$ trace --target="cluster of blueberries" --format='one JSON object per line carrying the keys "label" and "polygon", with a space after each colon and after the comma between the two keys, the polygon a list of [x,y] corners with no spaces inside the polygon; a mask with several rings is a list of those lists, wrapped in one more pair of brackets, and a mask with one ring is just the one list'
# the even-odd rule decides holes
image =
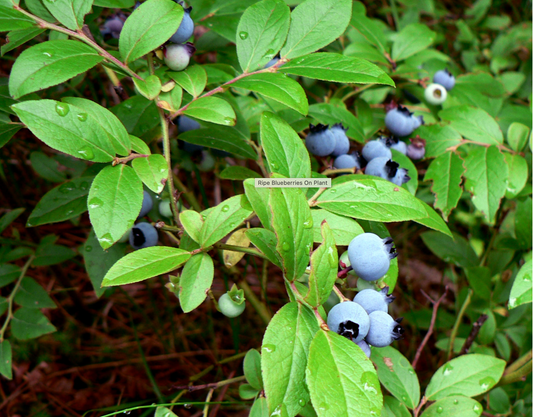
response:
{"label": "cluster of blueberries", "polygon": [[[179,27],[175,34],[169,40],[170,44],[166,45],[163,50],[164,60],[167,66],[174,71],[182,71],[189,65],[190,59],[196,50],[193,44],[187,41],[193,35],[194,29],[194,23],[190,16],[192,7],[185,8],[182,1],[173,0],[184,8],[184,14]],[[119,12],[111,16],[100,29],[100,31],[103,37],[111,37],[117,39],[120,37],[120,33],[127,18],[123,13]],[[133,10],[141,5],[138,1]]]}
{"label": "cluster of blueberries", "polygon": [[[353,301],[344,301],[334,306],[330,311],[327,318],[327,325],[331,330],[351,340],[359,346],[369,358],[371,353],[370,346],[384,347],[403,337],[404,330],[399,324],[403,318],[393,319],[388,313],[388,306],[396,297],[388,295],[389,287],[385,286],[379,291],[372,289],[366,289],[358,292]],[[366,281],[376,281],[384,276],[390,268],[390,261],[397,256],[392,238],[383,239],[372,233],[364,233],[355,237],[348,246],[348,262],[342,262],[344,256],[341,256],[340,266],[350,268],[362,279]]]}
{"label": "cluster of blueberries", "polygon": [[436,72],[433,78],[433,83],[427,86],[424,92],[424,96],[427,102],[434,105],[439,105],[445,102],[447,96],[447,92],[453,88],[455,84],[455,78],[447,69],[443,69]]}

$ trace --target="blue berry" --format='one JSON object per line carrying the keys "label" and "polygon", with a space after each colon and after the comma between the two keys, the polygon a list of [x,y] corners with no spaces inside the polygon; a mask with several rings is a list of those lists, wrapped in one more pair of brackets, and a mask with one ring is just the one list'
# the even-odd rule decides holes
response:
{"label": "blue berry", "polygon": [[150,212],[153,206],[153,201],[151,195],[146,191],[143,192],[143,197],[142,206],[139,214],[137,218],[139,218],[143,217]]}
{"label": "blue berry", "polygon": [[433,83],[439,84],[443,86],[446,90],[450,90],[454,87],[455,83],[455,77],[446,69],[442,70],[440,70],[435,73],[433,79]]}
{"label": "blue berry", "polygon": [[411,116],[412,114],[408,109],[400,105],[395,109],[393,109],[386,113],[385,122],[387,128],[393,135],[401,137],[407,136],[411,134],[414,129],[413,120]]}
{"label": "blue berry", "polygon": [[193,44],[188,42],[184,44],[171,44],[166,46],[164,50],[164,60],[166,64],[171,70],[176,71],[182,71],[189,65],[190,59],[196,50]]}
{"label": "blue berry", "polygon": [[402,338],[404,333],[403,327],[398,324],[402,321],[402,317],[395,320],[387,313],[382,311],[375,311],[369,315],[370,321],[370,328],[365,340],[371,345],[377,347],[385,347],[389,345],[394,341]]}
{"label": "blue berry", "polygon": [[422,115],[418,116],[416,116],[412,115],[413,125],[413,126],[415,130],[420,126],[424,124],[425,124],[424,120]]}
{"label": "blue berry", "polygon": [[447,91],[442,85],[433,83],[427,86],[424,92],[424,96],[427,102],[434,105],[439,105],[445,102],[447,95]]}
{"label": "blue berry", "polygon": [[240,304],[236,303],[229,295],[230,294],[226,293],[219,298],[218,302],[218,306],[221,312],[227,317],[233,318],[239,316],[245,309],[245,301]]}
{"label": "blue berry", "polygon": [[183,133],[192,130],[196,130],[201,128],[201,125],[195,120],[186,116],[182,115],[177,118],[177,124],[179,133]]}
{"label": "blue berry", "polygon": [[367,342],[363,340],[360,341],[356,343],[362,350],[369,359],[371,355],[371,349]]}
{"label": "blue berry", "polygon": [[369,317],[365,310],[358,304],[351,301],[345,301],[334,306],[330,311],[327,318],[327,324],[331,331],[335,332],[352,340],[356,343],[362,341],[369,331]]}
{"label": "blue berry", "polygon": [[362,151],[362,155],[365,160],[369,162],[376,158],[384,157],[391,160],[392,154],[386,142],[380,138],[375,140],[370,141],[364,146]]}
{"label": "blue berry", "polygon": [[363,307],[368,314],[372,313],[374,311],[381,311],[388,312],[388,306],[396,297],[387,294],[390,287],[386,286],[380,291],[377,291],[373,289],[366,289],[359,292],[355,297],[353,301],[357,303]]}
{"label": "blue berry", "polygon": [[391,140],[390,148],[402,153],[402,154],[406,154],[407,148],[407,146],[405,142],[401,141],[396,138]]}
{"label": "blue berry", "polygon": [[120,34],[124,24],[126,17],[121,13],[112,16],[106,20],[104,24],[100,29],[101,34],[103,37],[107,36],[111,36],[116,39],[120,38]]}
{"label": "blue berry", "polygon": [[305,143],[307,148],[311,154],[318,156],[326,156],[330,154],[334,151],[336,143],[335,137],[332,132],[328,129],[328,125],[319,124],[315,126],[310,123],[310,133],[307,135]]}
{"label": "blue berry", "polygon": [[390,261],[397,256],[393,241],[390,237],[383,239],[372,233],[364,233],[355,237],[350,243],[348,247],[348,254],[351,265],[355,273],[361,278],[366,281],[375,281],[381,278],[388,272],[390,265]]}
{"label": "blue berry", "polygon": [[408,182],[410,178],[407,174],[407,170],[403,168],[399,168],[399,164],[393,161],[386,158],[376,158],[371,161],[367,165],[365,170],[365,174],[380,177],[400,186],[404,183]]}
{"label": "blue berry", "polygon": [[279,60],[279,59],[280,58],[276,57],[272,59],[264,66],[264,68],[268,68],[276,64]]}
{"label": "blue berry", "polygon": [[130,244],[135,250],[139,249],[155,246],[158,240],[158,234],[156,228],[150,224],[142,222],[135,225],[131,228],[129,239]]}
{"label": "blue berry", "polygon": [[190,14],[192,7],[184,8],[184,14],[182,20],[178,29],[174,35],[173,34],[169,41],[177,44],[180,44],[186,41],[193,35],[194,27],[194,23],[191,18]]}
{"label": "blue berry", "polygon": [[412,143],[407,148],[407,153],[406,153],[409,158],[413,160],[419,160],[423,158],[425,154],[425,149],[424,145]]}
{"label": "blue berry", "polygon": [[335,148],[331,154],[334,156],[338,156],[343,155],[348,153],[350,147],[350,143],[348,138],[346,134],[347,128],[344,128],[342,124],[338,123],[339,124],[334,124],[331,128],[331,132],[335,138]]}
{"label": "blue berry", "polygon": [[356,158],[356,156],[349,154],[345,154],[339,156],[334,160],[333,167],[337,169],[343,169],[354,168],[360,169],[361,167],[359,162]]}

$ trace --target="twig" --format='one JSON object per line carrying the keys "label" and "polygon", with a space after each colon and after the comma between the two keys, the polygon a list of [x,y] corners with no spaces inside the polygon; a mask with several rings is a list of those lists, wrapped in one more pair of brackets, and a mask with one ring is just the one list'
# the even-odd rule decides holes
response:
{"label": "twig", "polygon": [[530,351],[518,359],[512,364],[508,366],[504,373],[504,376],[510,374],[514,372],[525,365],[527,362],[532,360],[532,350],[530,350]]}
{"label": "twig", "polygon": [[189,385],[173,386],[173,388],[178,389],[186,389],[190,392],[206,389],[216,389],[233,383],[240,382],[245,380],[245,375],[233,378],[232,378],[214,383],[203,384],[194,386],[195,385]]}
{"label": "twig", "polygon": [[215,388],[211,388],[213,389],[210,389],[207,396],[206,397],[205,404],[203,412],[203,417],[208,417],[209,409],[210,402]]}
{"label": "twig", "polygon": [[473,290],[469,289],[465,300],[461,308],[451,333],[450,338],[448,349],[447,359],[448,361],[451,359],[453,352],[453,348],[455,340],[458,330],[460,324],[468,306],[470,304],[471,298],[473,294]]}
{"label": "twig", "polygon": [[526,377],[532,372],[532,363],[531,358],[524,366],[520,368],[513,372],[503,376],[497,385],[498,386],[514,383],[514,382],[525,381]]}
{"label": "twig", "polygon": [[249,302],[259,315],[266,326],[271,321],[271,315],[266,307],[257,297],[248,284],[246,280],[242,279],[238,284],[239,288],[243,289],[245,296],[246,300]]}
{"label": "twig", "polygon": [[419,405],[414,409],[413,414],[414,417],[418,417],[418,415],[421,409],[427,402],[427,400],[425,396],[423,396],[421,400]]}
{"label": "twig", "polygon": [[429,340],[434,328],[436,320],[438,309],[440,304],[446,296],[448,291],[448,286],[446,286],[443,293],[440,298],[436,301],[432,299],[423,291],[422,292],[424,296],[430,300],[433,304],[433,310],[429,329],[419,347],[416,352],[415,357],[412,363],[413,368],[416,369],[416,367],[422,351]]}
{"label": "twig", "polygon": [[151,155],[140,154],[132,153],[126,157],[118,158],[120,157],[115,157],[112,163],[112,166],[115,166],[121,163],[124,164],[125,164],[130,161],[137,158],[147,157]]}
{"label": "twig", "polygon": [[465,341],[458,356],[468,353],[469,349],[470,349],[482,326],[488,318],[488,315],[484,314],[479,317],[479,318],[473,325],[471,332],[467,339]]}
{"label": "twig", "polygon": [[327,188],[321,188],[308,200],[309,206],[311,206],[312,207],[316,205],[316,202],[318,198]]}

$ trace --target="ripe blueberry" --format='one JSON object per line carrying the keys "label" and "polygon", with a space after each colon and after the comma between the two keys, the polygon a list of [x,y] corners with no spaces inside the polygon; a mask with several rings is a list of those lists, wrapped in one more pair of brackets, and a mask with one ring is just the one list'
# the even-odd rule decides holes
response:
{"label": "ripe blueberry", "polygon": [[307,135],[305,143],[307,148],[311,154],[318,156],[326,156],[330,154],[334,151],[336,143],[335,137],[332,132],[328,129],[328,125],[319,124],[315,126],[310,123],[310,133]]}
{"label": "ripe blueberry", "polygon": [[352,340],[357,343],[363,340],[369,331],[369,317],[365,310],[358,304],[351,301],[345,301],[334,306],[330,311],[327,318],[327,324],[331,331],[335,332]]}
{"label": "ripe blueberry", "polygon": [[362,350],[369,359],[371,355],[371,351],[370,347],[366,341],[362,340],[356,343]]}
{"label": "ripe blueberry", "polygon": [[369,315],[370,321],[370,328],[366,338],[366,341],[371,345],[377,347],[385,347],[389,345],[394,341],[402,338],[405,330],[398,324],[402,321],[402,317],[395,320],[387,313],[382,311],[375,311]]}
{"label": "ripe blueberry", "polygon": [[424,92],[424,96],[427,102],[434,105],[438,105],[443,104],[447,97],[447,90],[441,85],[436,83],[428,85]]}
{"label": "ripe blueberry", "polygon": [[129,241],[130,245],[135,249],[140,249],[155,246],[158,240],[158,235],[157,231],[154,226],[148,223],[143,222],[135,225],[132,228],[130,232]]}
{"label": "ripe blueberry", "polygon": [[218,302],[218,306],[221,312],[227,317],[233,318],[239,316],[245,309],[245,304],[244,300],[240,305],[232,299],[228,293],[225,293],[219,298]]}
{"label": "ripe blueberry", "polygon": [[104,24],[100,29],[101,34],[103,37],[110,36],[116,39],[118,39],[123,26],[126,19],[126,16],[121,13],[112,16],[106,20]]}
{"label": "ripe blueberry", "polygon": [[338,156],[343,155],[348,153],[350,146],[349,140],[345,132],[349,129],[343,127],[342,123],[336,123],[331,128],[331,132],[335,138],[335,148],[331,154],[334,156]]}
{"label": "ripe blueberry", "polygon": [[442,70],[440,70],[435,73],[433,79],[433,83],[439,84],[443,86],[446,90],[450,90],[454,87],[455,83],[455,77],[446,69]]}
{"label": "ripe blueberry", "polygon": [[381,311],[388,312],[388,306],[396,297],[387,294],[390,287],[386,286],[380,291],[377,291],[373,289],[366,289],[359,292],[355,297],[353,301],[357,303],[363,307],[368,314],[372,313],[374,311]]}
{"label": "ripe blueberry", "polygon": [[412,115],[411,117],[413,121],[413,125],[414,129],[416,129],[421,125],[425,124],[424,120],[422,115],[418,116],[416,116]]}
{"label": "ripe blueberry", "polygon": [[333,167],[337,169],[342,169],[355,168],[359,169],[361,168],[357,155],[348,154],[344,154],[339,156],[334,160]]}
{"label": "ripe blueberry", "polygon": [[[182,115],[177,118],[178,133],[183,133],[192,130],[196,130],[201,128],[201,125],[195,120],[183,115]],[[204,146],[189,143],[180,140],[179,143],[180,148],[181,148],[188,153],[194,153],[202,150]]]}
{"label": "ripe blueberry", "polygon": [[391,137],[393,138],[387,138],[389,145],[390,148],[400,152],[406,155],[406,151],[407,147],[406,143],[402,141],[395,137]]}
{"label": "ripe blueberry", "polygon": [[143,197],[142,206],[139,214],[137,218],[139,218],[143,217],[150,212],[153,206],[153,201],[151,195],[146,191],[143,192]]}
{"label": "ripe blueberry", "polygon": [[276,64],[279,60],[279,59],[280,58],[276,57],[272,59],[264,66],[264,68],[268,68]]}
{"label": "ripe blueberry", "polygon": [[391,260],[398,256],[391,237],[383,239],[372,233],[364,233],[355,237],[350,243],[348,249],[348,254],[351,265],[355,273],[361,278],[366,281],[375,281],[383,277],[389,269]]}
{"label": "ripe blueberry", "polygon": [[391,160],[392,154],[386,141],[381,139],[374,140],[370,141],[364,146],[362,151],[362,155],[365,160],[369,162],[375,158],[384,157]]}
{"label": "ripe blueberry", "polygon": [[[192,7],[184,8],[184,14],[182,20],[178,29],[174,35],[173,34],[169,41],[178,44],[182,43],[186,41],[193,35],[194,27],[194,23],[191,18],[190,14]],[[182,2],[178,3],[183,6]]]}
{"label": "ripe blueberry", "polygon": [[411,139],[411,143],[407,148],[407,156],[412,159],[414,160],[418,160],[423,158],[425,154],[425,147],[426,141],[417,135],[415,138]]}
{"label": "ripe blueberry", "polygon": [[399,164],[393,161],[386,158],[374,158],[366,167],[365,174],[370,175],[377,176],[387,180],[399,186],[407,182],[411,179],[407,174],[407,170],[403,168],[399,168]]}
{"label": "ripe blueberry", "polygon": [[387,128],[393,135],[401,137],[410,135],[414,129],[413,120],[411,116],[412,114],[408,109],[398,104],[398,107],[387,112],[385,119],[385,123]]}
{"label": "ripe blueberry", "polygon": [[193,44],[188,42],[184,44],[172,44],[165,46],[164,53],[164,60],[166,64],[171,70],[176,71],[182,71],[189,65],[190,59],[196,50]]}

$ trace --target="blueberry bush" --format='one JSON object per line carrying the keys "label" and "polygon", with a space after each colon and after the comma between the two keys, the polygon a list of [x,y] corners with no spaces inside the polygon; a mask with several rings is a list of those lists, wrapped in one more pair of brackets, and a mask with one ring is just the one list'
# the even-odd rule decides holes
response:
{"label": "blueberry bush", "polygon": [[[112,415],[124,412],[147,416],[424,416],[531,416],[532,189],[531,184],[531,3],[478,0],[473,3],[401,0],[379,3],[344,0],[191,0],[187,3],[163,0],[0,0],[0,31],[6,32],[0,82],[0,192],[2,196],[0,264],[0,339],[1,409],[11,415]],[[104,356],[136,346],[141,358],[134,362],[142,374],[117,390],[115,380],[131,366],[129,354],[113,365],[118,372],[107,382],[93,372],[68,385],[49,385],[58,376],[107,367],[96,358],[80,355],[87,343]],[[182,361],[175,375],[168,365],[154,369],[157,352]],[[297,180],[297,187],[259,187],[256,179]],[[209,352],[203,362],[186,358],[201,350]],[[77,334],[79,325],[92,329],[92,333]]]}

